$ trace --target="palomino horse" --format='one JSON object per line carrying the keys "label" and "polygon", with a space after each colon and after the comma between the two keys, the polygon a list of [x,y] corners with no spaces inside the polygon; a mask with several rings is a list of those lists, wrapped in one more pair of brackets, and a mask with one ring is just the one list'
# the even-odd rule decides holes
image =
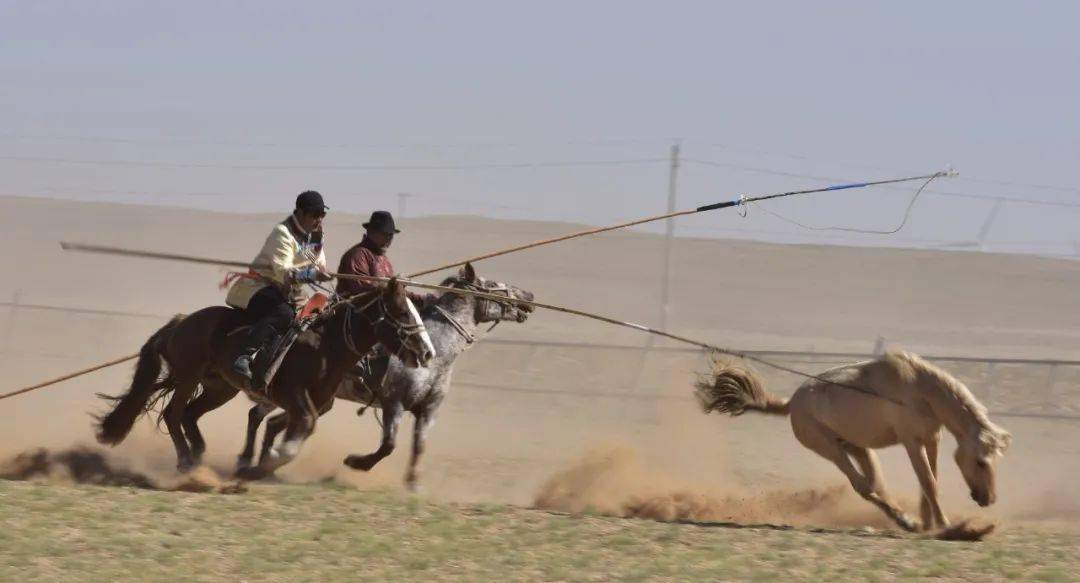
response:
{"label": "palomino horse", "polygon": [[[171,393],[170,401],[161,414],[177,453],[179,471],[186,471],[198,464],[206,446],[197,426],[182,424],[188,403],[201,383],[205,392],[219,397],[215,407],[225,403],[241,389],[257,402],[269,402],[284,409],[289,419],[284,443],[263,460],[269,473],[294,458],[305,440],[313,433],[318,413],[328,406],[345,373],[378,343],[401,356],[407,366],[425,366],[434,356],[433,347],[418,314],[405,295],[405,286],[393,280],[384,289],[334,305],[326,315],[297,338],[265,392],[252,390],[246,381],[233,372],[230,365],[241,335],[233,333],[248,322],[241,311],[222,306],[205,308],[185,317],[174,318],[148,340],[141,350],[131,387],[125,395],[114,399],[116,406],[99,421],[98,442],[113,445],[122,442],[139,416],[153,407],[154,403]],[[167,376],[159,380],[163,361],[167,366]]]}
{"label": "palomino horse", "polygon": [[[415,491],[419,481],[418,463],[425,447],[426,436],[434,422],[437,411],[449,389],[454,365],[458,357],[484,334],[483,325],[508,321],[525,322],[532,306],[519,305],[447,292],[434,304],[423,311],[423,321],[430,334],[437,353],[436,359],[426,367],[408,368],[399,358],[388,355],[372,358],[371,366],[360,375],[349,373],[338,389],[337,398],[381,408],[384,414],[382,441],[377,451],[366,455],[349,455],[344,463],[355,469],[367,471],[394,451],[398,427],[405,410],[414,416],[412,450],[405,481],[408,488]],[[532,293],[513,286],[478,277],[471,265],[467,264],[458,274],[443,281],[440,285],[495,294],[506,294],[508,298],[530,301],[534,298]],[[258,404],[251,409],[245,447],[237,465],[242,468],[251,464],[256,436],[260,422],[273,408],[264,404]],[[268,454],[278,433],[285,427],[286,417],[280,413],[268,421],[260,456]]]}
{"label": "palomino horse", "polygon": [[751,410],[774,415],[789,415],[795,437],[806,447],[835,464],[846,475],[854,489],[907,531],[916,531],[921,526],[894,503],[887,494],[875,450],[897,444],[904,446],[920,483],[922,529],[949,525],[939,503],[937,483],[937,456],[942,426],[953,434],[959,445],[954,457],[976,503],[984,507],[996,502],[995,462],[1009,446],[1011,435],[990,421],[985,408],[960,381],[916,355],[905,352],[891,352],[878,359],[834,368],[803,383],[788,401],[770,395],[754,372],[719,364],[710,379],[698,383],[697,396],[705,412],[717,411],[735,416]]}

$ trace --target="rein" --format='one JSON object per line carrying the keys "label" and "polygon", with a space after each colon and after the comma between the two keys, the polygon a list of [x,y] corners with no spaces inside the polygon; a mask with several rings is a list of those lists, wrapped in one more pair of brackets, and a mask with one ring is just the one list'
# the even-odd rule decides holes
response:
{"label": "rein", "polygon": [[[488,287],[482,287],[470,282],[457,282],[461,287],[453,289],[462,289],[491,296],[495,293],[502,293],[506,295],[505,299],[493,299],[489,297],[477,296],[494,302],[501,307],[499,317],[495,319],[485,333],[491,332],[502,320],[506,318],[507,308],[511,307],[512,296],[509,287],[504,283],[496,283]],[[466,329],[451,313],[440,306],[435,305],[434,309],[439,312],[466,341],[470,345],[477,341],[477,337]]]}
{"label": "rein", "polygon": [[[633,322],[621,320],[598,314],[551,304],[501,296],[477,290],[476,285],[471,289],[467,289],[416,282],[411,280],[394,278],[398,282],[407,286],[472,296],[498,302],[521,306],[529,306],[583,317],[660,336],[679,342],[699,347],[713,353],[718,353],[757,363],[798,376],[849,389],[869,396],[873,396],[899,405],[903,403],[861,386],[826,379],[820,376],[805,372],[736,350],[716,346],[708,343],[656,329]],[[369,281],[389,282],[391,278],[352,275],[348,277]]]}
{"label": "rein", "polygon": [[[344,304],[346,312],[343,324],[343,334],[346,346],[350,352],[360,358],[368,354],[357,349],[352,333],[353,325],[353,318],[359,316],[368,324],[373,332],[380,325],[389,325],[401,341],[395,356],[400,357],[401,352],[407,349],[408,340],[424,331],[424,323],[405,323],[395,318],[389,317],[385,300],[378,289],[370,294],[374,296],[366,303],[359,307],[354,305],[354,298],[364,298],[363,294],[338,303],[335,306]],[[378,318],[372,319],[364,313],[374,304],[378,305]],[[332,312],[334,308],[332,306],[326,313]]]}
{"label": "rein", "polygon": [[454,329],[465,339],[466,343],[470,345],[476,342],[476,337],[465,328],[455,317],[442,307],[437,305],[433,308],[443,316]]}

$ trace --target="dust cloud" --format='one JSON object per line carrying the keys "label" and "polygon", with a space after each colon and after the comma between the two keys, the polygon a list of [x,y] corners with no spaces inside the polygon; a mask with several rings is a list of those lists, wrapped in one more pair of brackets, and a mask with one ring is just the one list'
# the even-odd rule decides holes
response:
{"label": "dust cloud", "polygon": [[708,488],[675,480],[646,466],[633,448],[608,446],[592,450],[557,472],[542,485],[533,503],[538,508],[575,513],[591,512],[623,517],[671,521],[759,523],[844,527],[867,526],[886,528],[891,526],[882,515],[854,494],[846,484],[817,489],[790,489],[758,492]]}

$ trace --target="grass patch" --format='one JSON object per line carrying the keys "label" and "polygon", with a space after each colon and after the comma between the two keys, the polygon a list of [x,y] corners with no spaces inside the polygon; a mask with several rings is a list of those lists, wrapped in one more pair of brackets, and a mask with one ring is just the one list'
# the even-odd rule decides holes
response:
{"label": "grass patch", "polygon": [[569,516],[498,505],[435,505],[421,498],[383,491],[361,491],[339,486],[255,485],[248,494],[234,496],[138,491],[127,489],[0,482],[0,580],[32,581],[141,579],[150,581],[297,580],[437,578],[442,581],[511,580],[828,580],[879,581],[938,577],[983,581],[1008,580],[1069,581],[1080,568],[1080,531],[1006,527],[986,543],[952,543],[840,533],[706,527],[585,515]]}

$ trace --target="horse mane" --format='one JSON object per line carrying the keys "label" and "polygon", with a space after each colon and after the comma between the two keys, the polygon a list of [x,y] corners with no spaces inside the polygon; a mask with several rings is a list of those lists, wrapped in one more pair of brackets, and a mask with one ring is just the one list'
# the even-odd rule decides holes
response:
{"label": "horse mane", "polygon": [[930,380],[932,385],[940,389],[943,394],[953,399],[971,416],[981,429],[980,439],[990,451],[987,453],[998,453],[1008,447],[1010,435],[991,421],[986,407],[978,401],[968,387],[946,371],[913,353],[905,351],[889,351],[879,360],[893,371],[902,382],[914,384],[919,377]]}
{"label": "horse mane", "polygon": [[441,286],[446,287],[450,287],[455,284],[462,283],[463,279],[457,275],[453,275],[445,278],[440,284]]}

